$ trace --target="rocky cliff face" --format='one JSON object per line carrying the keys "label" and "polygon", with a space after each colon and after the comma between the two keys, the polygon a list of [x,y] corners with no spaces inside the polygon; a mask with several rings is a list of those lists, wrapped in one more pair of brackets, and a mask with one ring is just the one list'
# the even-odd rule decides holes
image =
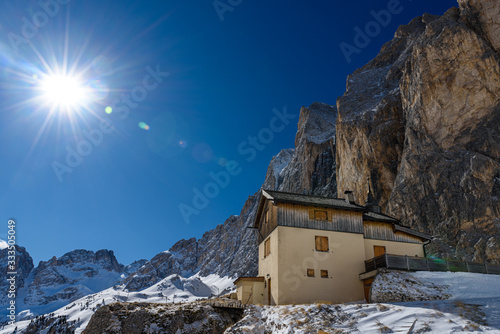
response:
{"label": "rocky cliff face", "polygon": [[[308,107],[301,107],[294,150],[284,150],[271,162],[263,188],[278,190],[282,191],[323,196],[336,196],[335,142],[335,124],[337,116],[336,107],[316,102]],[[274,160],[282,160],[286,156],[285,162],[282,163]]]}
{"label": "rocky cliff face", "polygon": [[441,256],[457,256],[464,259],[497,263],[500,261],[500,182],[500,73],[499,42],[500,4],[495,1],[459,0],[460,9],[452,8],[442,17],[425,15],[398,29],[393,40],[387,43],[375,59],[348,77],[346,93],[336,101],[339,113],[337,124],[337,177],[339,194],[347,189],[355,191],[357,202],[366,202],[369,187],[383,209],[412,227],[436,235],[432,251]]}

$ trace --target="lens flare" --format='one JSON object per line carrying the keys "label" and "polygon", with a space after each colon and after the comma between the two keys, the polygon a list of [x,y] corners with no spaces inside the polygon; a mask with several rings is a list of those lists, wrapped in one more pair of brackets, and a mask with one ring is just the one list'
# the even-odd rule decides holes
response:
{"label": "lens flare", "polygon": [[148,131],[150,128],[151,127],[144,122],[139,122],[138,125],[141,129]]}
{"label": "lens flare", "polygon": [[211,147],[207,144],[205,143],[201,143],[196,145],[193,149],[193,156],[198,162],[205,163],[211,160],[213,156],[213,151]]}
{"label": "lens flare", "polygon": [[104,83],[99,80],[92,80],[89,85],[89,92],[93,100],[103,100],[108,96],[109,90],[108,88]]}

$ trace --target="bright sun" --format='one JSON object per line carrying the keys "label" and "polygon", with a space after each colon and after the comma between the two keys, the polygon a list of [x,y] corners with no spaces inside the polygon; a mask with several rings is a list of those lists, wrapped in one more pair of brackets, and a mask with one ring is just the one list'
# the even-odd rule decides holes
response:
{"label": "bright sun", "polygon": [[46,102],[54,107],[62,108],[68,111],[70,110],[74,110],[85,103],[88,96],[88,89],[82,84],[78,78],[64,75],[51,75],[53,76],[48,76],[42,79],[40,83],[40,88],[42,93],[42,97]]}

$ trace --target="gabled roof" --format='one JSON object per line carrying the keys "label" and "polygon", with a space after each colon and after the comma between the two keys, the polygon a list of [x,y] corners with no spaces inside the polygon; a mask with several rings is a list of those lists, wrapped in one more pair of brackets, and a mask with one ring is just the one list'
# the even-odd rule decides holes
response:
{"label": "gabled roof", "polygon": [[282,202],[293,203],[326,207],[330,207],[340,209],[352,210],[357,211],[364,211],[364,207],[357,204],[348,202],[347,200],[339,198],[332,198],[309,195],[302,194],[298,194],[283,192],[267,190],[262,190],[262,195],[276,202]]}
{"label": "gabled roof", "polygon": [[279,202],[284,203],[290,203],[332,208],[363,212],[365,209],[363,206],[350,202],[345,199],[337,198],[332,198],[309,195],[284,192],[262,189],[258,208],[253,227],[257,227],[262,213],[263,206],[266,200],[271,200],[275,203]]}

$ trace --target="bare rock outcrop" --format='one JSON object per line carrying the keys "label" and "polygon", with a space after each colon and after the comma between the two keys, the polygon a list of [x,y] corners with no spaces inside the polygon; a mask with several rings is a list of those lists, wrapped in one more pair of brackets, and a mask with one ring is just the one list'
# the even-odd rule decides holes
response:
{"label": "bare rock outcrop", "polygon": [[[337,111],[335,106],[331,106],[323,103],[315,102],[308,107],[301,107],[298,125],[298,129],[295,140],[295,148],[288,164],[283,168],[279,174],[279,183],[272,189],[283,191],[297,193],[303,193],[315,195],[335,197],[337,189],[336,182],[335,153],[335,124],[337,116]],[[268,185],[264,183],[264,188]]]}
{"label": "bare rock outcrop", "polygon": [[497,1],[493,0],[458,0],[462,18],[473,29],[486,41],[487,41],[496,52],[500,52],[500,8]]}
{"label": "bare rock outcrop", "polygon": [[336,101],[339,112],[337,123],[337,174],[339,193],[347,189],[355,191],[357,202],[365,203],[369,188],[379,203],[388,213],[400,218],[404,223],[437,237],[429,250],[437,255],[488,261],[497,264],[498,244],[497,237],[500,233],[500,61],[498,54],[498,28],[500,3],[493,1],[465,1],[460,1],[460,10],[454,7],[441,17],[425,15],[398,29],[393,40],[387,43],[375,59],[349,76],[346,93]]}
{"label": "bare rock outcrop", "polygon": [[241,319],[243,315],[243,310],[215,308],[207,304],[199,303],[176,304],[119,303],[100,307],[92,317],[83,334],[97,334],[106,333],[110,334],[127,333],[131,334],[138,333],[192,334],[201,333],[223,333],[225,329],[232,325]]}

